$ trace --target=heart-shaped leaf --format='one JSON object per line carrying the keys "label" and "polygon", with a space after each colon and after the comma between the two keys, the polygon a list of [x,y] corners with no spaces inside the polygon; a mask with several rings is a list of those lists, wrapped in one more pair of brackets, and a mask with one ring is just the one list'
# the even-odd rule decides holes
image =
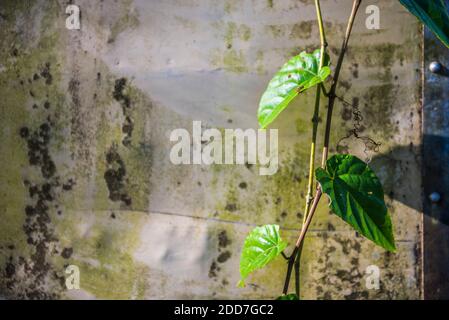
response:
{"label": "heart-shaped leaf", "polygon": [[282,252],[286,246],[286,244],[280,237],[278,225],[266,225],[254,228],[246,238],[244,244],[240,260],[240,271],[241,279],[239,286],[244,286],[244,281],[250,273],[265,266]]}
{"label": "heart-shaped leaf", "polygon": [[292,294],[283,295],[277,298],[276,300],[288,300],[292,301],[293,300],[299,300],[299,297],[294,293],[290,293]]}
{"label": "heart-shaped leaf", "polygon": [[333,212],[349,224],[357,231],[375,243],[389,251],[395,251],[395,246],[391,220],[384,201],[384,194],[380,181],[372,170],[363,161],[352,155],[343,155],[339,154],[331,157],[327,162],[326,171],[319,167],[316,171],[316,179],[320,183],[322,191],[328,195],[330,199],[330,206]]}
{"label": "heart-shaped leaf", "polygon": [[445,4],[444,0],[400,0],[401,3],[414,15],[423,23],[448,47],[449,47],[449,12]]}
{"label": "heart-shaped leaf", "polygon": [[258,111],[258,120],[261,127],[266,128],[288,105],[298,94],[324,81],[330,75],[329,59],[326,54],[322,69],[320,69],[320,50],[318,49],[311,54],[303,52],[289,60],[275,75],[269,83],[267,88],[261,98]]}

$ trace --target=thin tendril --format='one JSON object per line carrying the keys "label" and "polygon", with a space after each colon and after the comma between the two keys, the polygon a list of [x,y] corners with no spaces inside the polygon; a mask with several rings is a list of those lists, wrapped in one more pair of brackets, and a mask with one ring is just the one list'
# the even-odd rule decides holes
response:
{"label": "thin tendril", "polygon": [[358,104],[350,103],[341,97],[336,95],[335,97],[345,105],[352,108],[353,122],[353,128],[348,131],[347,135],[343,137],[338,141],[337,146],[337,151],[341,147],[341,143],[345,140],[351,137],[355,137],[357,139],[362,141],[365,147],[364,149],[364,153],[366,157],[365,162],[368,163],[371,161],[371,156],[369,156],[368,151],[371,151],[378,154],[381,144],[367,136],[361,136],[360,134],[363,120],[363,116],[359,108]]}

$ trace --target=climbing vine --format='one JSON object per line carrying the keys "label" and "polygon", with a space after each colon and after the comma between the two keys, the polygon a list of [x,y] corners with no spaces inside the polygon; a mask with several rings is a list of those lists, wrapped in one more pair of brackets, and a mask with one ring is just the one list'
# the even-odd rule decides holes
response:
{"label": "climbing vine", "polygon": [[[289,256],[284,251],[288,244],[282,240],[279,225],[266,225],[257,227],[250,232],[243,245],[240,262],[240,271],[241,279],[238,286],[244,286],[246,278],[254,271],[264,267],[279,255],[287,259],[287,268],[282,295],[277,299],[286,300],[299,300],[299,268],[303,243],[322,194],[328,195],[330,210],[362,235],[384,249],[392,252],[396,250],[391,219],[384,201],[384,192],[379,179],[366,162],[353,155],[338,153],[328,157],[333,109],[336,99],[351,107],[353,116],[353,129],[337,143],[337,152],[342,141],[351,137],[361,140],[365,146],[365,151],[378,151],[380,144],[368,137],[360,135],[360,128],[363,117],[356,103],[350,104],[336,94],[338,80],[356,16],[361,4],[362,0],[353,0],[352,8],[348,21],[345,34],[333,75],[331,76],[331,62],[327,53],[327,43],[319,0],[314,0],[320,37],[320,47],[311,53],[303,52],[292,58],[275,74],[261,98],[258,111],[258,120],[261,127],[266,129],[293,100],[307,90],[315,89],[315,102],[312,120],[312,135],[310,147],[309,173],[305,206],[302,224],[297,240]],[[404,6],[434,32],[445,45],[449,47],[449,16],[444,0],[399,0]],[[325,125],[321,162],[321,167],[315,169],[316,147],[321,99],[327,99],[327,115]],[[295,270],[295,293],[289,293],[289,284],[293,270]],[[331,77],[330,89],[326,90],[326,82]]]}

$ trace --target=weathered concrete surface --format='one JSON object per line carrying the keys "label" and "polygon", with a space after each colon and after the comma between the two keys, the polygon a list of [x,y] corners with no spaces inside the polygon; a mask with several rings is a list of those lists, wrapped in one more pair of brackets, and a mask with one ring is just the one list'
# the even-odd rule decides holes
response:
{"label": "weathered concrete surface", "polygon": [[[2,1],[0,7],[0,104],[1,108],[0,181],[0,295],[10,298],[124,298],[128,299],[185,298],[276,298],[282,287],[285,264],[280,259],[249,279],[247,288],[237,289],[239,253],[246,233],[256,224],[279,223],[288,242],[294,243],[302,215],[307,170],[313,91],[298,99],[272,126],[279,129],[281,167],[277,175],[261,177],[254,166],[173,166],[169,160],[169,133],[176,128],[191,128],[193,120],[202,120],[205,127],[234,128],[257,128],[256,113],[259,98],[272,74],[292,55],[318,47],[314,8],[311,1],[250,1],[193,0],[97,2],[76,0],[82,11],[81,31],[65,30],[65,8],[68,1]],[[379,154],[370,153],[373,167],[385,185],[386,198],[393,220],[398,252],[390,255],[359,236],[321,205],[305,245],[302,273],[302,297],[310,299],[421,298],[421,187],[419,147],[421,143],[420,69],[422,40],[420,25],[395,1],[370,1],[381,6],[381,30],[366,30],[364,8],[358,17],[337,93],[346,100],[358,102],[364,118],[362,134],[382,143]],[[350,1],[322,1],[331,54],[335,62],[350,7]],[[336,109],[332,137],[335,145],[353,126],[352,108],[339,104]],[[81,269],[81,290],[66,290],[63,270],[72,263]],[[380,266],[382,283],[379,290],[365,289],[365,268],[370,265]],[[342,143],[346,150],[365,158],[363,144],[350,138]]]}

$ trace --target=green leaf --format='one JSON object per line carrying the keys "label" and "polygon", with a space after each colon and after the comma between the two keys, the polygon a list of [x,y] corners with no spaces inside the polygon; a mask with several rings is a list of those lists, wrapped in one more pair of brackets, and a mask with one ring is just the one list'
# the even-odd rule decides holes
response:
{"label": "green leaf", "polygon": [[358,232],[375,243],[389,251],[395,251],[395,246],[391,220],[384,201],[384,194],[380,181],[372,170],[363,161],[352,155],[343,155],[339,154],[331,157],[327,162],[326,171],[319,167],[316,171],[316,179],[320,183],[322,191],[328,195],[330,199],[330,206],[333,212],[354,228]]}
{"label": "green leaf", "polygon": [[286,246],[286,243],[280,238],[278,225],[265,225],[263,226],[254,228],[250,233],[245,240],[240,260],[240,269],[241,281],[239,282],[239,286],[244,286],[244,281],[250,273],[265,266],[282,252]]}
{"label": "green leaf", "polygon": [[267,88],[261,98],[258,111],[258,120],[261,127],[266,128],[288,105],[298,94],[324,81],[330,75],[329,59],[326,54],[323,68],[319,69],[320,61],[320,51],[319,49],[310,54],[303,52],[289,60],[275,75],[269,83]]}
{"label": "green leaf", "polygon": [[404,6],[433,32],[445,45],[445,46],[449,48],[449,12],[443,0],[399,0]]}
{"label": "green leaf", "polygon": [[299,297],[294,293],[290,293],[292,294],[283,295],[277,298],[276,300],[299,300]]}

